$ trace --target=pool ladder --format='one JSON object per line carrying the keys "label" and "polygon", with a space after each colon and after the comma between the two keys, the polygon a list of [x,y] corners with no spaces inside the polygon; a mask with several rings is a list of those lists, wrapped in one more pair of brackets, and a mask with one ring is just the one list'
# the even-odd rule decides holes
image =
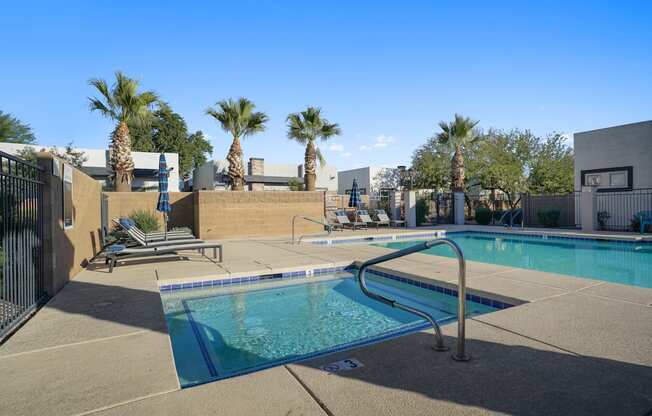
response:
{"label": "pool ladder", "polygon": [[[321,221],[316,219],[301,215],[295,215],[292,219],[292,244],[298,244],[295,241],[295,231],[296,219],[300,219],[315,223],[321,225],[325,227],[329,236],[332,233],[333,225],[329,224],[325,221]],[[302,237],[303,239],[304,235],[303,235],[299,237],[298,242],[300,245]]]}
{"label": "pool ladder", "polygon": [[357,274],[359,284],[361,289],[364,294],[373,299],[397,308],[419,316],[429,321],[433,328],[435,333],[436,343],[433,349],[437,351],[447,351],[449,348],[444,345],[443,338],[440,327],[434,318],[428,313],[400,303],[395,300],[387,298],[379,294],[370,291],[366,285],[365,276],[365,272],[368,267],[415,253],[440,245],[449,245],[456,255],[458,260],[458,327],[457,350],[451,357],[457,361],[466,361],[470,360],[470,356],[465,353],[465,308],[466,288],[465,284],[466,272],[465,260],[462,252],[460,248],[453,240],[445,239],[436,239],[425,242],[388,254],[371,259],[363,263],[360,267]]}

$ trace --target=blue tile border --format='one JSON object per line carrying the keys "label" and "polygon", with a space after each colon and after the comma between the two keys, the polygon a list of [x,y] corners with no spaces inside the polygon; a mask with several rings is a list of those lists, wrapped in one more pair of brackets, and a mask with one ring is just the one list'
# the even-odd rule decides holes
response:
{"label": "blue tile border", "polygon": [[622,243],[628,245],[652,244],[652,240],[643,240],[617,239],[595,236],[589,236],[585,237],[579,236],[565,236],[559,235],[539,234],[520,232],[510,232],[474,230],[460,230],[458,231],[449,231],[444,234],[477,234],[496,235],[508,237],[529,237],[534,239],[551,240],[567,240],[590,241],[597,241],[613,243]]}
{"label": "blue tile border", "polygon": [[443,236],[446,233],[442,230],[438,230],[433,232],[395,234],[391,235],[375,236],[364,236],[352,238],[338,238],[315,240],[308,240],[307,243],[318,245],[333,245],[366,242],[393,241],[398,240],[426,238],[435,238]]}
{"label": "blue tile border", "polygon": [[[183,282],[163,285],[159,286],[159,292],[170,292],[175,291],[211,287],[216,287],[236,285],[254,283],[259,281],[294,278],[300,278],[326,274],[342,272],[346,271],[349,266],[340,266],[342,267],[319,268],[272,274],[236,277],[230,278],[225,278],[191,282]],[[311,270],[312,274],[308,274]]]}

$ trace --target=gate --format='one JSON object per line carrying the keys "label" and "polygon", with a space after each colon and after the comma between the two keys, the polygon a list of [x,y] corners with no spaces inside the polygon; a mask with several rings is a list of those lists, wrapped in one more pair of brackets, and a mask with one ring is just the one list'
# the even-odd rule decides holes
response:
{"label": "gate", "polygon": [[27,316],[48,297],[44,286],[43,219],[43,168],[16,157],[0,151],[0,341],[7,335]]}

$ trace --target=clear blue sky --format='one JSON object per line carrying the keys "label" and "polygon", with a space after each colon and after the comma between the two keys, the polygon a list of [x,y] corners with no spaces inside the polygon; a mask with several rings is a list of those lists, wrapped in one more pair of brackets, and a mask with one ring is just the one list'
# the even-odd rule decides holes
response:
{"label": "clear blue sky", "polygon": [[458,112],[480,120],[483,127],[528,128],[541,135],[554,131],[568,133],[652,118],[652,3],[646,0],[602,2],[457,2],[419,1],[215,2],[131,1],[4,2],[0,28],[0,108],[31,124],[41,144],[58,146],[74,139],[76,146],[106,148],[111,127],[110,122],[88,111],[86,97],[95,93],[85,82],[92,77],[112,78],[117,68],[142,81],[142,88],[153,89],[187,120],[190,130],[203,130],[213,143],[216,158],[224,158],[231,140],[204,111],[221,98],[244,96],[253,100],[271,119],[266,132],[244,140],[245,157],[256,156],[277,163],[301,163],[304,149],[285,138],[285,116],[309,105],[321,106],[327,119],[340,123],[344,135],[323,146],[328,162],[341,169],[367,165],[394,165],[407,163],[414,149],[436,131],[436,124]]}

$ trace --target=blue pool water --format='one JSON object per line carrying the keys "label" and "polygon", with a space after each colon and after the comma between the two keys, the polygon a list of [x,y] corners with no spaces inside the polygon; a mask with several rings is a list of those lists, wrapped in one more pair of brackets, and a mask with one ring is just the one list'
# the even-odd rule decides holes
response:
{"label": "blue pool water", "polygon": [[[233,286],[161,293],[177,371],[182,388],[297,360],[418,330],[427,326],[425,321],[416,316],[373,300],[363,295],[351,273],[342,273],[335,275],[284,282],[278,281],[237,287]],[[439,323],[456,319],[457,297],[369,274],[368,283],[373,290],[412,306],[429,312]],[[471,315],[497,310],[489,306],[469,301],[467,309]]]}
{"label": "blue pool water", "polygon": [[[458,233],[448,233],[446,237],[455,241],[461,247],[466,259],[481,262],[601,280],[630,285],[652,288],[652,244],[616,241],[558,238],[550,237],[546,239],[532,236],[499,234],[480,232],[462,232]],[[423,252],[428,254],[453,257],[451,249],[445,246],[438,246]],[[413,245],[416,241],[402,241],[376,245],[396,249],[400,249]]]}

